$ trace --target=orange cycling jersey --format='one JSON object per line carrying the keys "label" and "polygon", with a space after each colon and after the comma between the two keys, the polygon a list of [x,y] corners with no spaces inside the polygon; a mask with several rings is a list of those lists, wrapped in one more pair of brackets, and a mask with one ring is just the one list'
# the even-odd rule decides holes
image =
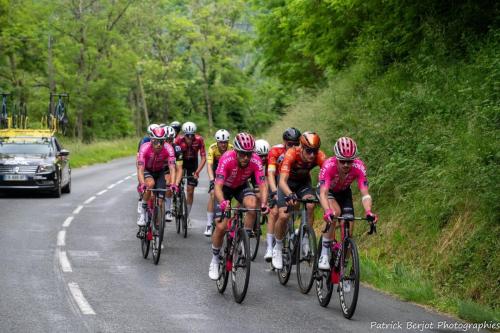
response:
{"label": "orange cycling jersey", "polygon": [[302,151],[302,147],[292,147],[287,150],[284,157],[280,170],[280,174],[288,174],[290,180],[302,181],[303,180],[310,180],[310,170],[317,166],[321,167],[326,159],[326,156],[323,151],[319,150],[316,155],[315,159],[311,162],[304,161],[301,156]]}
{"label": "orange cycling jersey", "polygon": [[275,175],[279,175],[280,169],[286,150],[285,146],[282,144],[278,144],[273,146],[269,152],[268,157],[268,171],[271,171],[275,172]]}

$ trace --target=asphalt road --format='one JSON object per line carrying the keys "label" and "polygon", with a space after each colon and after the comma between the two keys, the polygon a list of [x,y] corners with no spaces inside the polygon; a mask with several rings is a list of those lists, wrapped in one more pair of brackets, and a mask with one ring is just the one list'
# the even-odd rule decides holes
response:
{"label": "asphalt road", "polygon": [[33,193],[17,192],[0,195],[0,332],[288,332],[445,332],[462,331],[442,327],[443,323],[454,325],[456,320],[401,301],[367,288],[361,289],[356,313],[350,321],[341,315],[338,298],[335,292],[328,308],[322,308],[318,303],[314,289],[307,296],[299,293],[294,273],[286,287],[280,285],[276,275],[262,259],[263,244],[256,261],[252,263],[250,285],[245,301],[241,305],[234,303],[230,286],[224,295],[219,294],[213,281],[208,278],[208,268],[211,257],[210,241],[202,233],[205,227],[207,178],[202,179],[195,195],[195,203],[192,210],[193,227],[185,239],[175,233],[175,223],[167,223],[165,247],[158,266],[153,265],[151,256],[146,260],[141,257],[140,243],[136,236],[136,213],[137,201],[134,158],[124,158],[109,163],[73,170],[72,181],[72,193],[56,199]]}

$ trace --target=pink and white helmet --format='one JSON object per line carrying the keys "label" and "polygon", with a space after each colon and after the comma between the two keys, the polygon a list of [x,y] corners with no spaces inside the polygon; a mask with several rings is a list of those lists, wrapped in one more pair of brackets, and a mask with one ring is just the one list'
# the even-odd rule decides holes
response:
{"label": "pink and white helmet", "polygon": [[357,146],[354,140],[348,137],[342,137],[337,140],[337,141],[333,148],[336,158],[340,160],[354,160],[358,152],[357,150]]}
{"label": "pink and white helmet", "polygon": [[165,129],[161,127],[157,127],[152,130],[150,136],[148,136],[152,139],[157,139],[162,140],[166,139],[166,133]]}
{"label": "pink and white helmet", "polygon": [[247,133],[243,132],[236,135],[233,142],[234,148],[234,150],[244,152],[253,152],[255,148],[255,141],[252,135],[251,135]]}

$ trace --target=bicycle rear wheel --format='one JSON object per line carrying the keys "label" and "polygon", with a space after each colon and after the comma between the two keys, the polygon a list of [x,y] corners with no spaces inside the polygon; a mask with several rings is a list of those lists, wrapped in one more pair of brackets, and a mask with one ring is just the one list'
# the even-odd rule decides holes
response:
{"label": "bicycle rear wheel", "polygon": [[148,232],[148,227],[144,226],[140,228],[143,228],[144,233],[144,237],[142,238],[141,239],[141,247],[143,258],[145,259],[148,257],[150,245],[150,241],[147,236]]}
{"label": "bicycle rear wheel", "polygon": [[228,255],[228,236],[229,235],[225,234],[222,245],[221,250],[219,265],[219,278],[216,282],[217,288],[219,292],[220,293],[224,293],[225,289],[226,289],[229,275],[229,272],[227,268],[228,262],[230,259]]}
{"label": "bicycle rear wheel", "polygon": [[153,238],[152,242],[153,244],[152,249],[152,253],[155,266],[158,264],[161,253],[161,247],[163,239],[164,233],[165,217],[164,209],[164,205],[162,204],[155,208],[153,218],[153,226],[152,230],[153,234]]}
{"label": "bicycle rear wheel", "polygon": [[183,237],[186,238],[187,236],[187,225],[188,215],[187,204],[185,195],[184,191],[181,192],[182,210],[182,227]]}
{"label": "bicycle rear wheel", "polygon": [[343,253],[341,257],[341,268],[338,292],[339,292],[340,303],[343,314],[345,318],[350,319],[353,315],[356,308],[359,290],[360,273],[358,251],[355,243],[353,239],[348,238],[343,245]]}
{"label": "bicycle rear wheel", "polygon": [[176,231],[179,235],[181,229],[182,217],[182,202],[176,193],[175,195],[174,193],[173,206],[175,210],[174,214],[176,225]]}
{"label": "bicycle rear wheel", "polygon": [[245,298],[247,291],[249,282],[251,262],[248,236],[245,230],[240,228],[235,235],[234,244],[235,244],[232,255],[232,271],[231,269],[233,297],[237,303],[241,303]]}
{"label": "bicycle rear wheel", "polygon": [[282,259],[283,265],[282,269],[278,269],[278,275],[279,281],[282,285],[286,285],[289,280],[291,274],[292,264],[292,255],[293,251],[292,247],[294,246],[291,235],[295,231],[291,230],[288,230],[283,240]]}
{"label": "bicycle rear wheel", "polygon": [[[297,248],[296,253],[297,277],[300,290],[302,293],[307,294],[310,290],[312,286],[315,269],[315,264],[317,259],[316,242],[316,236],[313,230],[307,225],[302,225],[299,235],[299,239]],[[305,236],[308,240],[308,248],[304,249],[302,245],[302,241]]]}
{"label": "bicycle rear wheel", "polygon": [[250,250],[251,256],[251,260],[254,261],[257,255],[259,247],[261,234],[260,219],[260,212],[257,212],[255,222],[254,220],[253,228],[249,237]]}
{"label": "bicycle rear wheel", "polygon": [[[333,285],[331,277],[332,271],[330,270],[319,270],[317,261],[315,261],[314,269],[316,278],[316,289],[317,297],[319,302],[322,307],[327,307],[331,299],[332,294],[333,290]],[[322,246],[322,237],[320,237],[317,248],[317,253],[320,253]],[[331,267],[333,268],[332,262]]]}

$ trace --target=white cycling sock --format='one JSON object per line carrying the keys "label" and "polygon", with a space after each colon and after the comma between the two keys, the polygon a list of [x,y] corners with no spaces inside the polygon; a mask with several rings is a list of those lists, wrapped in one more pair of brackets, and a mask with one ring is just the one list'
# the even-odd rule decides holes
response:
{"label": "white cycling sock", "polygon": [[283,245],[283,240],[278,240],[276,237],[275,241],[276,241],[275,247],[277,250],[281,250]]}
{"label": "white cycling sock", "polygon": [[214,212],[207,212],[207,226],[211,226],[212,224],[212,223],[214,216]]}
{"label": "white cycling sock", "polygon": [[140,214],[143,212],[142,209],[142,200],[140,200],[139,199],[138,204],[137,212]]}
{"label": "white cycling sock", "polygon": [[331,245],[331,240],[325,237],[323,237],[322,244],[321,256],[328,255],[329,248]]}
{"label": "white cycling sock", "polygon": [[212,260],[213,262],[217,262],[218,264],[219,260],[219,256],[221,248],[217,248],[212,245],[212,249],[213,255]]}
{"label": "white cycling sock", "polygon": [[192,205],[193,204],[187,204],[188,216],[189,216],[191,211]]}
{"label": "white cycling sock", "polygon": [[272,249],[274,240],[274,234],[267,233],[266,240],[267,238],[267,247],[268,249]]}
{"label": "white cycling sock", "polygon": [[166,211],[169,211],[171,208],[172,198],[165,198],[165,207]]}

